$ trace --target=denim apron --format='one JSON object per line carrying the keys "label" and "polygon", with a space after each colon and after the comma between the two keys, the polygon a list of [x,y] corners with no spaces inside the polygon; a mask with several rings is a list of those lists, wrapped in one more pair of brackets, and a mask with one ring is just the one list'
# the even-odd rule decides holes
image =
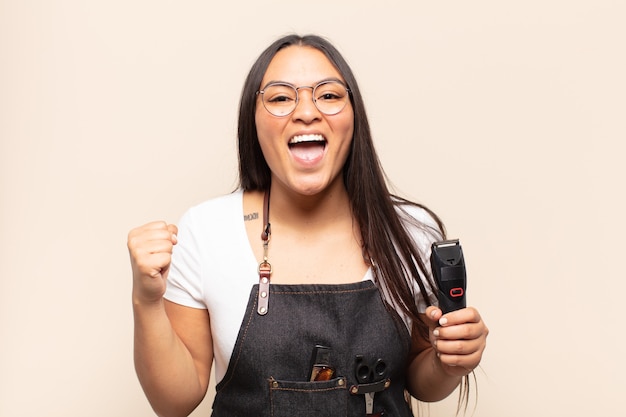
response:
{"label": "denim apron", "polygon": [[[216,387],[216,395],[213,406],[212,417],[236,416],[299,417],[339,416],[362,417],[366,415],[366,395],[360,392],[356,371],[358,363],[373,364],[382,359],[386,365],[385,372],[386,388],[373,396],[373,415],[383,412],[385,416],[412,416],[405,389],[405,373],[411,341],[406,326],[395,311],[387,307],[376,284],[369,279],[358,283],[330,285],[269,285],[269,309],[263,314],[259,314],[259,284],[253,285],[246,311],[226,374]],[[330,362],[336,369],[334,377],[327,381],[309,382],[312,350],[317,344],[331,348]]]}

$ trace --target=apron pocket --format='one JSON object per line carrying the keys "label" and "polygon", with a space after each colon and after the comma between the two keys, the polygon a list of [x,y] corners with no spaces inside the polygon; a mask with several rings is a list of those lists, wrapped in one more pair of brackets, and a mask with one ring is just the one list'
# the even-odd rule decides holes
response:
{"label": "apron pocket", "polygon": [[328,381],[312,382],[301,382],[277,380],[273,378],[269,378],[270,398],[270,416],[275,417],[324,417],[347,416],[348,397],[346,378],[340,377]]}

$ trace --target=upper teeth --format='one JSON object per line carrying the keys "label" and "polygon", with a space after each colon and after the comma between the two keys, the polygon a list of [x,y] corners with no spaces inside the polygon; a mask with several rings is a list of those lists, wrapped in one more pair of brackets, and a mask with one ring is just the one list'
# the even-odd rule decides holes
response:
{"label": "upper teeth", "polygon": [[300,143],[304,142],[323,141],[324,141],[324,137],[322,135],[318,134],[309,134],[307,135],[299,135],[295,136],[291,139],[289,143],[292,144]]}

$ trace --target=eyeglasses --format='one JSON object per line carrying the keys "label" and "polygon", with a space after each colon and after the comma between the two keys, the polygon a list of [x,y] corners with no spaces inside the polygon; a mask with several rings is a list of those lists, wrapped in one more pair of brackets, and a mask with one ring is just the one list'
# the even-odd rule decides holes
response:
{"label": "eyeglasses", "polygon": [[304,86],[296,87],[290,84],[282,82],[269,83],[264,89],[255,93],[261,95],[263,104],[266,110],[273,115],[279,117],[283,117],[292,113],[296,108],[299,101],[299,90],[304,88],[312,90],[312,100],[319,111],[326,115],[335,115],[342,111],[345,107],[349,99],[350,90],[341,82],[336,80],[327,80],[321,82],[314,86]]}

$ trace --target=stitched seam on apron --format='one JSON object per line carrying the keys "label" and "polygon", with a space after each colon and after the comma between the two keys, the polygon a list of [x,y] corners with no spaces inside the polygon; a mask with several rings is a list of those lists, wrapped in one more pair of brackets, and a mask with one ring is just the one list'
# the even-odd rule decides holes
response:
{"label": "stitched seam on apron", "polygon": [[336,294],[351,293],[368,291],[372,291],[378,289],[375,287],[369,287],[369,288],[346,290],[326,290],[304,291],[287,291],[273,290],[271,294],[279,294],[283,295],[288,294],[298,295],[321,294]]}
{"label": "stitched seam on apron", "polygon": [[336,387],[332,387],[321,389],[310,389],[288,388],[279,387],[275,388],[271,388],[271,390],[276,391],[283,391],[304,392],[323,392],[337,390],[346,390],[348,389],[344,386],[342,387],[338,386],[334,386]]}

